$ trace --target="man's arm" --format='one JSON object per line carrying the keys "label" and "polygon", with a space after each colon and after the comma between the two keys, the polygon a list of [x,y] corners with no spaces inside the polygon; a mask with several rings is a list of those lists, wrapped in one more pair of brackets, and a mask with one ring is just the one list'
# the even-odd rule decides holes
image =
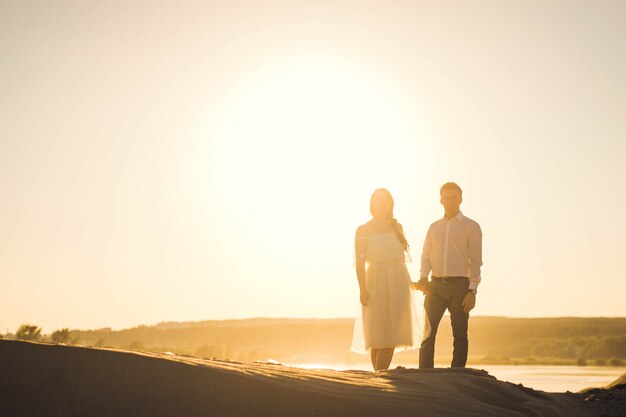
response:
{"label": "man's arm", "polygon": [[480,227],[477,223],[470,233],[469,246],[470,277],[470,282],[469,289],[476,289],[481,280],[482,253],[482,232]]}
{"label": "man's arm", "polygon": [[424,243],[423,249],[421,257],[420,279],[417,285],[417,289],[419,289],[425,292],[427,288],[428,280],[429,275],[431,271],[431,266],[430,257],[432,246],[431,226],[428,230]]}

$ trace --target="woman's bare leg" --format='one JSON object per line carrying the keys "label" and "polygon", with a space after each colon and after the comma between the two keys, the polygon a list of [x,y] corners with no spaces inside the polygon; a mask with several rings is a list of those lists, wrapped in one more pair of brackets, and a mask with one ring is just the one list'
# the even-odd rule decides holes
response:
{"label": "woman's bare leg", "polygon": [[371,355],[370,353],[372,365],[375,371],[377,370],[376,365],[377,356],[378,352],[378,349],[371,349]]}
{"label": "woman's bare leg", "polygon": [[394,352],[394,348],[385,348],[383,349],[377,349],[376,361],[375,370],[384,370],[388,369],[392,360]]}

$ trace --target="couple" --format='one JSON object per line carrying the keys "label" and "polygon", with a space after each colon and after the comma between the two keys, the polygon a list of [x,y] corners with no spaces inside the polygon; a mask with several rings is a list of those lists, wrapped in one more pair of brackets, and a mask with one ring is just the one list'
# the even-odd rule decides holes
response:
{"label": "couple", "polygon": [[[435,339],[439,323],[447,308],[450,312],[454,341],[452,367],[465,367],[469,345],[467,336],[469,311],[474,308],[482,261],[482,234],[479,224],[461,213],[462,191],[457,184],[450,182],[443,185],[440,190],[440,201],[444,208],[444,217],[430,225],[424,244],[421,260],[420,278],[417,283],[412,282],[405,264],[405,258],[409,246],[400,223],[393,216],[394,201],[388,189],[376,189],[370,200],[371,220],[357,229],[355,241],[356,270],[360,291],[361,313],[355,322],[352,350],[359,352],[370,352],[372,365],[375,371],[388,369],[395,351],[420,347],[419,368],[433,368]],[[425,293],[424,305],[425,315],[421,320],[410,289],[417,289]]]}

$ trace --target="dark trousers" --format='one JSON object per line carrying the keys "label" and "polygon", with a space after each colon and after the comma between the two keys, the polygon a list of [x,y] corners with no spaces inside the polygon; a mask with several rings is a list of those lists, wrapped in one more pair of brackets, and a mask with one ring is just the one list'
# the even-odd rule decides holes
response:
{"label": "dark trousers", "polygon": [[430,334],[426,333],[421,345],[419,356],[419,368],[434,368],[434,356],[435,340],[439,323],[447,308],[450,313],[454,342],[453,343],[454,351],[451,367],[465,367],[467,361],[468,347],[468,324],[469,314],[463,311],[462,303],[469,289],[469,279],[460,279],[450,282],[442,283],[430,280],[429,285],[430,292],[426,295],[424,303],[426,314],[426,319],[430,325]]}

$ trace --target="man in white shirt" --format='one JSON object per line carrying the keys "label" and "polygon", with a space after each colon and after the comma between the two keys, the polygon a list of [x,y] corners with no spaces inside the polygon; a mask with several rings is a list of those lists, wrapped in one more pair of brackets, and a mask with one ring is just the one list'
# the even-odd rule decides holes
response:
{"label": "man in white shirt", "polygon": [[[461,213],[462,191],[457,184],[450,182],[443,185],[440,190],[440,202],[444,207],[445,213],[443,218],[431,224],[425,240],[421,261],[420,281],[414,286],[425,293],[424,305],[426,312],[425,332],[420,351],[419,368],[433,368],[435,340],[438,326],[445,311],[449,309],[454,340],[452,367],[463,367],[467,364],[468,340],[467,336],[469,313],[475,306],[477,287],[481,280],[482,250],[482,233],[479,224]],[[431,280],[427,280],[432,270]]]}

